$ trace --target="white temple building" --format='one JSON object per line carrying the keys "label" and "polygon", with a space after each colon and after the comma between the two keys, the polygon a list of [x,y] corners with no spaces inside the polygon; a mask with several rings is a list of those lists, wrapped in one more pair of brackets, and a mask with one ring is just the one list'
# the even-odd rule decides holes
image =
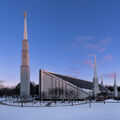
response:
{"label": "white temple building", "polygon": [[[104,86],[99,84],[98,82],[97,69],[96,61],[96,57],[95,55],[94,70],[94,75],[93,82],[87,81],[88,80],[83,80],[76,78],[68,76],[55,73],[43,70],[40,70],[39,73],[39,97],[40,99],[44,99],[43,96],[46,96],[46,99],[49,99],[49,91],[52,90],[52,91],[57,88],[58,89],[64,91],[64,94],[62,94],[61,99],[65,99],[66,95],[66,93],[71,92],[71,91],[76,95],[78,99],[82,99],[86,98],[90,96],[94,96],[94,97],[101,91],[103,91],[108,92],[109,90]],[[30,96],[30,75],[29,58],[29,50],[28,46],[27,31],[27,15],[25,11],[24,31],[24,35],[22,43],[22,63],[21,67],[20,84],[20,92],[21,100],[29,100]]]}
{"label": "white temple building", "polygon": [[[69,76],[63,75],[56,73],[51,72],[44,70],[40,70],[39,73],[39,93],[40,99],[45,99],[41,97],[44,92],[44,95],[48,96],[49,90],[51,90],[57,88],[64,90],[66,94],[66,91],[70,91],[70,90],[77,94],[79,100],[80,99],[85,99],[85,98],[93,95],[94,84],[96,84],[96,82],[94,83],[89,81],[76,78]],[[100,86],[97,90],[109,92],[109,90],[105,87],[100,85]],[[100,91],[94,92],[97,94]],[[98,88],[98,83],[97,86]],[[96,91],[96,88],[95,89]],[[64,96],[65,98],[65,95]]]}

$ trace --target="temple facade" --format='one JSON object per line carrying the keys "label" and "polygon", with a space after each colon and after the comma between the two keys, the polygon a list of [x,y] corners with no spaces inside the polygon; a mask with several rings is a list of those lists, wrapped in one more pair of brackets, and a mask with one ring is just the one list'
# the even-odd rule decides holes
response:
{"label": "temple facade", "polygon": [[[44,99],[50,98],[51,93],[50,95],[49,93],[50,91],[54,91],[56,88],[60,90],[64,91],[64,93],[61,97],[65,99],[69,93],[69,92],[73,92],[74,94],[75,95],[76,95],[78,99],[84,99],[88,97],[93,96],[94,83],[89,81],[83,80],[76,78],[68,76],[55,73],[43,70],[40,70],[39,73],[39,96],[41,100]],[[104,91],[108,92],[108,88],[107,90],[103,85],[102,87],[101,84],[99,89],[100,91]]]}

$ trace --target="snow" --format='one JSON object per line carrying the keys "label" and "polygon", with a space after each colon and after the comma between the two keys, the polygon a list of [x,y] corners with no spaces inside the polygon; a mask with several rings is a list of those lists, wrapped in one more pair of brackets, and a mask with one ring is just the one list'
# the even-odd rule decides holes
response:
{"label": "snow", "polygon": [[120,102],[120,101],[115,100],[111,99],[107,99],[109,100],[106,100],[106,102]]}
{"label": "snow", "polygon": [[89,104],[78,105],[74,106],[68,106],[50,107],[16,107],[0,105],[0,120],[27,120],[25,119],[32,120],[120,120],[120,103],[116,103],[118,102],[114,103],[104,103],[106,104],[100,103],[92,103],[92,107],[90,109]]}
{"label": "snow", "polygon": [[[45,107],[45,105],[49,102],[40,102],[42,103],[38,102],[32,102],[34,103],[30,102],[28,103],[24,103],[24,105],[23,103],[24,107],[30,106],[28,107],[41,107],[39,106]],[[53,107],[64,106],[68,106],[72,105],[72,103],[64,102],[57,102],[55,105],[54,101],[51,105]],[[21,106],[21,103],[16,103],[18,102],[15,103],[14,101],[14,103],[10,101],[11,102],[7,101],[3,101],[2,103],[3,103],[16,106]],[[74,106],[75,105],[81,104],[86,102],[84,101],[80,101],[78,102],[73,102]]]}

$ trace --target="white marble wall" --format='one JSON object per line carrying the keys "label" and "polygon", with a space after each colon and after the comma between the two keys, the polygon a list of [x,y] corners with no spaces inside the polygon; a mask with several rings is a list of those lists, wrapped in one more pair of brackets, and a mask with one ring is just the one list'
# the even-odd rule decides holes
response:
{"label": "white marble wall", "polygon": [[78,92],[78,97],[81,98],[87,98],[85,97],[90,96],[88,95],[90,94],[85,91],[79,88],[78,87],[78,91],[77,91],[77,87],[74,85],[66,81],[51,74],[45,71],[42,71],[41,87],[41,89],[42,93],[43,91],[47,93],[48,93],[49,89],[52,89],[53,86],[53,89],[57,87],[57,88],[61,88],[62,89],[63,87],[63,90],[71,90],[76,91],[76,94]]}
{"label": "white marble wall", "polygon": [[30,93],[30,68],[27,66],[21,66],[21,77],[20,90],[20,94],[21,98],[26,99],[26,100],[29,99],[30,95],[29,97]]}

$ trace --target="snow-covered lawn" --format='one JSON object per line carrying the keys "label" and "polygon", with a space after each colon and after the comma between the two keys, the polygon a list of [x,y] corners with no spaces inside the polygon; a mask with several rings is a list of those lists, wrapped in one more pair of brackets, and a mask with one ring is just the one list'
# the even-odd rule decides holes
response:
{"label": "snow-covered lawn", "polygon": [[[23,106],[25,107],[29,106],[27,107],[44,107],[48,104],[47,100],[46,102],[42,102],[34,101],[35,102],[24,103]],[[72,106],[72,103],[66,102],[56,102],[56,105],[53,101],[51,105],[50,104],[51,107],[64,106]],[[21,106],[21,103],[15,102],[13,104],[13,101],[3,101],[3,103],[10,105],[17,106]],[[87,102],[85,101],[80,101],[78,102],[73,102],[73,105],[77,105],[82,104]]]}
{"label": "snow-covered lawn", "polygon": [[107,104],[99,103],[92,103],[92,107],[90,108],[89,109],[89,104],[80,105],[76,106],[70,106],[52,107],[19,107],[15,107],[0,105],[0,120],[120,120],[120,103],[105,103]]}

